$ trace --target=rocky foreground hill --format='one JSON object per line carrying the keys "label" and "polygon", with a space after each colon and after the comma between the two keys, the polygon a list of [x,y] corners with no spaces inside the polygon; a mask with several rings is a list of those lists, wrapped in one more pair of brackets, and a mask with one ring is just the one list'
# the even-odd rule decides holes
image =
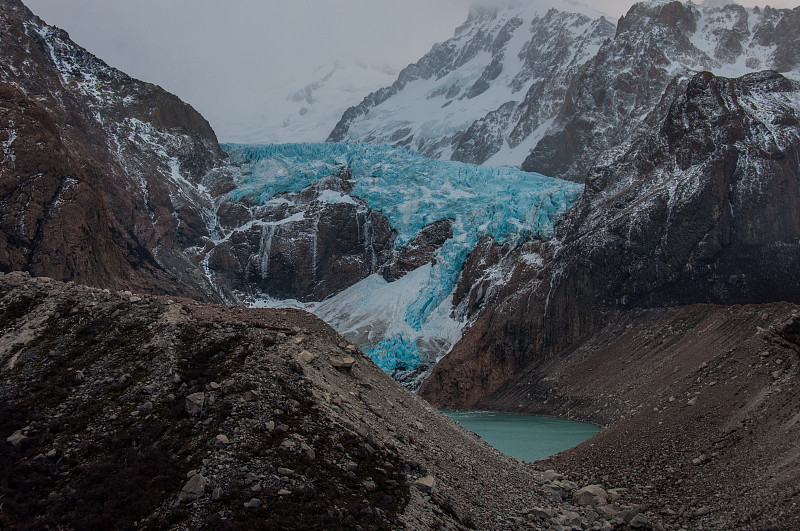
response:
{"label": "rocky foreground hill", "polygon": [[788,304],[735,307],[709,306],[631,312],[566,355],[523,373],[479,405],[486,407],[592,420],[607,427],[598,436],[568,452],[531,466],[504,456],[400,386],[321,321],[304,312],[215,306],[189,300],[114,292],[14,273],[0,275],[0,419],[0,526],[4,529],[162,528],[435,529],[790,529],[797,525],[800,476],[797,455],[800,349],[800,307]]}
{"label": "rocky foreground hill", "polygon": [[629,505],[624,497],[598,506],[594,497],[574,497],[581,485],[552,472],[544,474],[496,451],[399,385],[324,323],[306,312],[215,306],[182,299],[114,292],[14,273],[0,275],[0,436],[0,529],[87,528],[322,529],[516,529],[548,526],[606,528],[636,517],[656,521],[659,515]]}

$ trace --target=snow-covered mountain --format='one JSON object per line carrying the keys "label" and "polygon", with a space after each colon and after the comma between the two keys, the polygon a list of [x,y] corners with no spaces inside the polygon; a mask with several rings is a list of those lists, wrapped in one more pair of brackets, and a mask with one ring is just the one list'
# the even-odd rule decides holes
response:
{"label": "snow-covered mountain", "polygon": [[556,115],[570,79],[581,65],[595,54],[605,39],[613,37],[614,27],[600,13],[575,3],[561,2],[557,11],[555,2],[540,2],[533,7],[529,4],[510,7],[477,7],[472,9],[466,22],[457,29],[454,38],[436,46],[419,61],[404,69],[392,85],[371,94],[359,105],[347,110],[329,137],[329,141],[360,141],[410,147],[429,157],[458,160],[466,162],[519,165],[531,148],[529,137]]}
{"label": "snow-covered mountain", "polygon": [[347,110],[328,138],[332,141],[362,141],[411,147],[429,156],[492,165],[507,165],[582,182],[587,171],[602,152],[620,145],[653,109],[674,77],[702,70],[733,77],[772,68],[794,79],[800,78],[800,10],[747,8],[733,4],[715,7],[656,0],[634,5],[615,27],[602,14],[567,3],[474,9],[452,39],[436,46],[418,62],[404,69],[393,85],[370,94],[362,103]]}
{"label": "snow-covered mountain", "polygon": [[608,150],[622,149],[638,127],[645,126],[644,119],[662,99],[664,92],[676,78],[687,77],[698,71],[710,71],[716,75],[735,77],[767,69],[775,70],[796,81],[800,78],[800,10],[747,8],[734,4],[717,7],[699,7],[692,4],[657,0],[634,5],[618,23],[616,36],[605,44],[572,80],[563,105],[552,125],[520,167],[582,182],[600,157],[614,158],[617,154]]}
{"label": "snow-covered mountain", "polygon": [[387,65],[376,66],[359,61],[350,61],[320,66],[298,81],[290,81],[287,85],[292,88],[282,99],[265,101],[243,112],[237,107],[217,117],[214,121],[216,131],[220,138],[227,142],[246,143],[261,143],[323,142],[346,110],[372,92],[393,82],[399,71]]}

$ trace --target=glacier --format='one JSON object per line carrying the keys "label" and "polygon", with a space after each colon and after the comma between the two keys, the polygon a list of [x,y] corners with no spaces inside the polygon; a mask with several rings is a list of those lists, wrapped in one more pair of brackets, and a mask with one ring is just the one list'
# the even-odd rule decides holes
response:
{"label": "glacier", "polygon": [[[452,306],[452,294],[466,259],[481,237],[490,236],[497,241],[514,243],[533,238],[549,239],[552,235],[554,222],[582,195],[582,185],[508,167],[489,167],[426,158],[413,150],[356,143],[300,143],[260,145],[225,144],[231,165],[237,168],[233,189],[226,194],[229,201],[263,205],[279,193],[297,192],[329,176],[349,170],[353,187],[351,195],[364,201],[373,210],[382,212],[398,235],[394,245],[399,249],[410,242],[424,226],[443,220],[452,220],[453,236],[437,251],[435,263],[424,266],[391,283],[375,274],[324,301],[303,304],[291,301],[251,300],[249,304],[260,306],[290,305],[303,307],[313,312],[357,344],[384,370],[393,374],[413,372],[421,366],[431,366],[458,340],[465,325]],[[328,197],[329,201],[348,201],[348,196]]]}

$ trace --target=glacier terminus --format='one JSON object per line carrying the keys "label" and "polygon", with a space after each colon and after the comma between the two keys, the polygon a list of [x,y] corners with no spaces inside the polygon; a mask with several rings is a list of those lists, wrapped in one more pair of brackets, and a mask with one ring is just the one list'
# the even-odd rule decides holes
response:
{"label": "glacier terminus", "polygon": [[[450,231],[430,260],[401,275],[380,274],[387,262],[385,250],[367,253],[366,277],[318,301],[312,296],[289,299],[266,290],[232,295],[253,306],[296,306],[311,310],[361,347],[383,369],[417,386],[428,370],[460,337],[467,323],[466,312],[452,305],[452,295],[466,258],[483,236],[510,245],[531,238],[547,239],[552,236],[554,221],[580,197],[584,186],[507,167],[489,167],[427,158],[410,149],[352,143],[306,143],[264,145],[224,144],[232,169],[232,180],[225,193],[215,198],[216,211],[245,208],[248,213],[215,232],[214,247],[248,233],[259,232],[249,253],[249,275],[268,275],[279,256],[272,243],[278,226],[284,238],[291,237],[293,226],[310,226],[311,233],[319,223],[319,208],[334,206],[360,206],[385,217],[391,228],[394,254],[408,248],[425,228],[446,221]],[[362,234],[374,230],[372,218],[365,217],[359,223],[359,245],[376,245]],[[317,238],[312,233],[310,249],[313,276],[317,273]],[[206,270],[212,282],[219,282],[211,265],[215,249],[205,253]],[[347,185],[319,185],[341,175]],[[312,197],[303,191],[315,187]]]}

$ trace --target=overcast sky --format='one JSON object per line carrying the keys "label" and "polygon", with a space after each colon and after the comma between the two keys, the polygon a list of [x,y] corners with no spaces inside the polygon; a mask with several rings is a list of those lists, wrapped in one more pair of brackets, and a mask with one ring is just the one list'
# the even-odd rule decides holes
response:
{"label": "overcast sky", "polygon": [[[47,23],[66,29],[75,41],[110,64],[135,77],[158,84],[190,103],[214,123],[223,113],[239,111],[251,101],[269,101],[272,95],[285,100],[288,86],[302,79],[319,66],[339,60],[359,60],[378,65],[386,64],[399,69],[423,56],[434,43],[446,40],[465,19],[471,0],[80,0],[22,0]],[[634,2],[622,0],[587,0],[587,3],[617,19]],[[780,0],[768,2],[774,7],[796,5],[800,0]]]}

